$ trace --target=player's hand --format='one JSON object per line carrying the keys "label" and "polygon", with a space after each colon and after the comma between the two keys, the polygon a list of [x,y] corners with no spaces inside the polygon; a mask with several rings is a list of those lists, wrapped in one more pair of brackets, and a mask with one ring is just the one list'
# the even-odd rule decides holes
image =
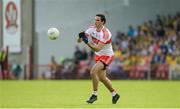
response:
{"label": "player's hand", "polygon": [[79,33],[79,38],[81,39],[84,35],[85,37],[85,32],[84,31]]}
{"label": "player's hand", "polygon": [[82,38],[78,38],[80,37],[78,35],[77,42],[80,43],[82,42]]}
{"label": "player's hand", "polygon": [[85,43],[87,44],[88,42],[88,38],[85,36],[83,36],[82,39],[84,42]]}
{"label": "player's hand", "polygon": [[85,35],[84,30],[82,33],[81,31],[78,35],[77,42],[80,43],[84,40],[82,40],[83,35]]}
{"label": "player's hand", "polygon": [[82,32],[80,32],[79,35],[79,39],[81,39],[86,43],[88,43],[88,38],[86,36],[84,31]]}

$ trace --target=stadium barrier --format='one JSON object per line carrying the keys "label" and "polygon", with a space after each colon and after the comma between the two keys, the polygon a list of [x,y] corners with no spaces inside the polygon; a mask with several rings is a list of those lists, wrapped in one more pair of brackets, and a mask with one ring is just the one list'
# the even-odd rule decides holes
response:
{"label": "stadium barrier", "polygon": [[[175,76],[179,76],[180,69],[180,66],[178,66],[173,69],[171,68],[170,70],[169,65],[165,64],[157,64],[152,67],[152,66],[145,65],[147,66],[137,66],[139,65],[133,66],[129,66],[128,69],[124,70],[119,68],[118,72],[117,72],[116,72],[116,76],[112,71],[108,71],[108,76],[112,79],[137,79],[158,80],[162,80],[175,79]],[[25,65],[24,68],[24,79],[32,79],[30,78],[37,79],[90,79],[90,75],[89,74],[90,70],[88,66],[87,66],[82,69],[83,68],[78,66],[71,70],[65,69],[65,67],[61,66],[55,71],[56,70],[51,69],[49,65]],[[82,71],[84,73],[83,76],[81,75]]]}
{"label": "stadium barrier", "polygon": [[151,69],[151,78],[153,79],[164,80],[168,80],[169,76],[169,65],[167,64],[156,64],[152,66]]}
{"label": "stadium barrier", "polygon": [[147,65],[142,65],[144,66],[138,65],[133,65],[135,66],[131,66],[130,69],[129,74],[129,78],[136,79],[150,79],[149,75],[150,71],[150,67]]}
{"label": "stadium barrier", "polygon": [[172,80],[180,80],[180,64],[176,64],[178,65],[171,65],[169,69],[169,79]]}

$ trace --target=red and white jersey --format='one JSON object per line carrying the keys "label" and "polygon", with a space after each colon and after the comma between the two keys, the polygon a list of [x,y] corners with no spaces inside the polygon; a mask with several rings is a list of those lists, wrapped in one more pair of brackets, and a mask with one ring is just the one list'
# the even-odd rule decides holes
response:
{"label": "red and white jersey", "polygon": [[94,53],[97,55],[100,56],[113,56],[114,54],[112,47],[111,40],[112,42],[112,37],[111,39],[112,35],[111,33],[105,26],[100,30],[102,31],[97,31],[97,28],[94,26],[90,26],[85,32],[87,36],[91,37],[92,38],[92,42],[95,44],[98,44],[99,42],[105,44],[105,46],[99,51]]}

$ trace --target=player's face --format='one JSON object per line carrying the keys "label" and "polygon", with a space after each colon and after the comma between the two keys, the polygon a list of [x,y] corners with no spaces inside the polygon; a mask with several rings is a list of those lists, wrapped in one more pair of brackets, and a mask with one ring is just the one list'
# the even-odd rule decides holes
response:
{"label": "player's face", "polygon": [[95,19],[95,23],[96,27],[101,27],[103,24],[103,22],[102,22],[100,17],[96,16]]}

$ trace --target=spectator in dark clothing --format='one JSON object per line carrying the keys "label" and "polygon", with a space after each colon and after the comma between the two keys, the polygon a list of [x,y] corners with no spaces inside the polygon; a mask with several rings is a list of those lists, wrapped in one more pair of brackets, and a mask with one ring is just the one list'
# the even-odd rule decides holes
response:
{"label": "spectator in dark clothing", "polygon": [[80,50],[78,46],[76,46],[76,50],[74,54],[75,63],[78,64],[81,59],[82,61],[83,55],[83,54],[81,50]]}
{"label": "spectator in dark clothing", "polygon": [[177,30],[177,35],[180,35],[180,17],[177,22],[176,28]]}
{"label": "spectator in dark clothing", "polygon": [[4,63],[6,56],[6,51],[3,49],[1,49],[0,54],[0,68],[2,75],[2,79],[5,79],[5,71],[4,73],[5,68]]}
{"label": "spectator in dark clothing", "polygon": [[88,54],[85,48],[82,50],[82,60],[87,60],[88,58]]}
{"label": "spectator in dark clothing", "polygon": [[165,36],[165,31],[163,27],[159,25],[159,27],[158,25],[156,32],[157,30],[157,36],[161,37],[161,38]]}

